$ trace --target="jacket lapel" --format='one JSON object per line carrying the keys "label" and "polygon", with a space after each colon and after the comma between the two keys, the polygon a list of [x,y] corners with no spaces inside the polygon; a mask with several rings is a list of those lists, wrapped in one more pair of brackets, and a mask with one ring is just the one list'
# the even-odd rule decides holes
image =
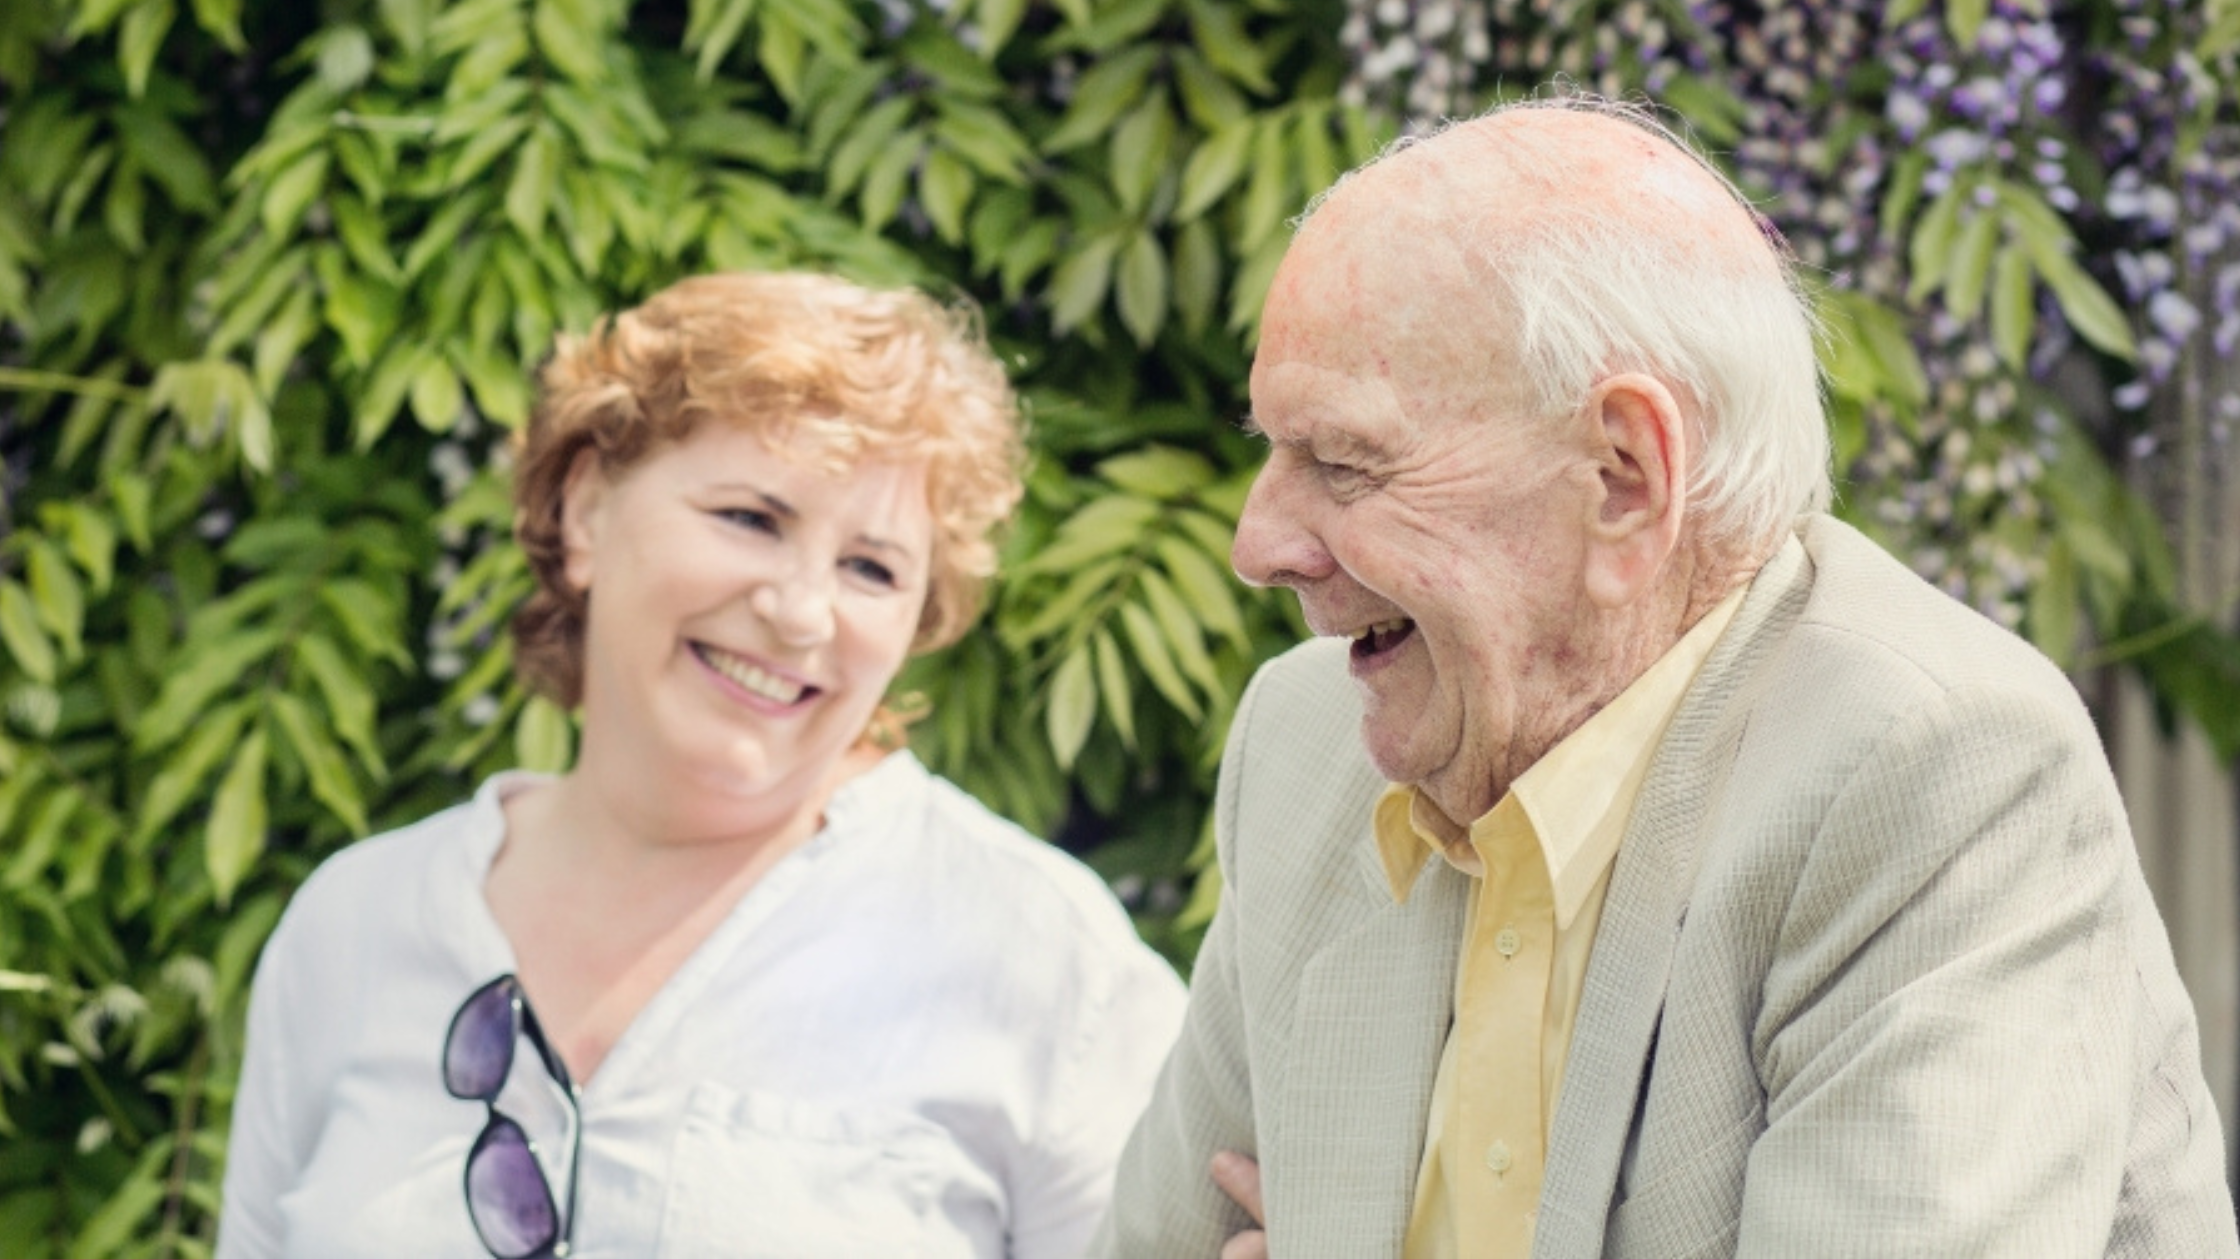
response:
{"label": "jacket lapel", "polygon": [[1812,571],[1801,544],[1792,537],[1762,569],[1735,620],[1707,660],[1664,737],[1618,853],[1584,984],[1551,1140],[1533,1249],[1537,1256],[1597,1256],[1603,1252],[1605,1227],[1659,1024],[1673,957],[1705,836],[1702,825],[1713,789],[1727,770],[1737,738],[1729,712],[1762,658],[1777,643],[1809,592]]}
{"label": "jacket lapel", "polygon": [[1453,987],[1468,881],[1441,861],[1431,861],[1404,905],[1391,904],[1380,873],[1373,875],[1385,904],[1319,950],[1302,974],[1288,1066],[1271,1132],[1265,1136],[1267,1195],[1273,1254],[1293,1254],[1303,1245],[1325,1256],[1399,1255],[1412,1203],[1437,1065],[1452,1016]]}

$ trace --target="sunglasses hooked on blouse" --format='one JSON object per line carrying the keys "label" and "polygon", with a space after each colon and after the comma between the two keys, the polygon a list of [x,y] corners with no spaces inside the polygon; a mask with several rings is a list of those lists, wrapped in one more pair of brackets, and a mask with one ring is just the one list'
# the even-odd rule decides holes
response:
{"label": "sunglasses hooked on blouse", "polygon": [[[453,1017],[443,1047],[443,1071],[446,1088],[456,1098],[484,1103],[488,1120],[468,1152],[464,1176],[465,1204],[481,1242],[497,1260],[563,1260],[569,1253],[582,1133],[579,1094],[564,1064],[543,1033],[517,978],[509,972],[488,982],[468,996]],[[536,1146],[520,1123],[494,1105],[511,1075],[517,1046],[525,1036],[566,1104],[569,1118],[566,1192],[558,1206]]]}

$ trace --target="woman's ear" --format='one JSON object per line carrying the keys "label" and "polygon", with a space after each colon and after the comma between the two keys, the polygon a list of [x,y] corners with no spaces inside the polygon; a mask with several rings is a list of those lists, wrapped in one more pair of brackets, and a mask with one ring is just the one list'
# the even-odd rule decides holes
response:
{"label": "woman's ear", "polygon": [[593,558],[609,484],[598,453],[594,448],[586,447],[574,456],[562,487],[561,530],[564,554],[564,575],[569,585],[579,593],[587,593],[592,586]]}
{"label": "woman's ear", "polygon": [[1691,450],[1678,400],[1662,382],[1642,373],[1624,373],[1597,384],[1587,403],[1596,443],[1601,488],[1588,524],[1589,552],[1586,578],[1589,597],[1605,608],[1630,605],[1654,589],[1665,563],[1677,546],[1683,520]]}

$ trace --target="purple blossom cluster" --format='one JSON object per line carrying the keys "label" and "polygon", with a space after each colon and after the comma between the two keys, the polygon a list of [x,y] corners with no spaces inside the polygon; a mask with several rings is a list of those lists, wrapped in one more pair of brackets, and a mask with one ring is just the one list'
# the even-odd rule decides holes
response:
{"label": "purple blossom cluster", "polygon": [[[2177,386],[2189,354],[2229,358],[2240,345],[2240,103],[2235,102],[2233,53],[2208,64],[2195,52],[2207,21],[2206,7],[2188,0],[2112,0],[2121,41],[2091,58],[2094,71],[2108,84],[2096,134],[2098,158],[2109,174],[2100,210],[2121,245],[2113,254],[2121,293],[2138,315],[2139,375],[2114,391],[2117,405],[2135,411]],[[2203,401],[2208,438],[2228,445],[2240,416],[2240,393],[2226,389]],[[2152,445],[2142,440],[2133,450],[2143,455]]]}

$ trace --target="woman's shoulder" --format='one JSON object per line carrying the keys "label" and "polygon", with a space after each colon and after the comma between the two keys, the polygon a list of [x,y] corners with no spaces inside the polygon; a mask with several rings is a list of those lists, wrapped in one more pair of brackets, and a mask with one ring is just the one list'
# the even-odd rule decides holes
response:
{"label": "woman's shoulder", "polygon": [[1094,942],[1139,945],[1132,922],[1104,880],[1076,858],[997,813],[951,781],[927,769],[909,753],[897,753],[876,772],[881,785],[876,800],[880,808],[897,811],[913,823],[911,841],[903,850],[912,878],[938,888],[951,905],[987,904],[1025,930],[1062,918],[1072,935],[1085,933]]}
{"label": "woman's shoulder", "polygon": [[526,777],[507,772],[486,780],[472,797],[404,825],[358,840],[324,859],[292,897],[275,939],[310,935],[322,940],[363,940],[368,932],[378,932],[383,923],[402,923],[422,905],[429,881],[442,879],[445,865],[456,865],[463,877],[485,867],[503,837],[502,795]]}

